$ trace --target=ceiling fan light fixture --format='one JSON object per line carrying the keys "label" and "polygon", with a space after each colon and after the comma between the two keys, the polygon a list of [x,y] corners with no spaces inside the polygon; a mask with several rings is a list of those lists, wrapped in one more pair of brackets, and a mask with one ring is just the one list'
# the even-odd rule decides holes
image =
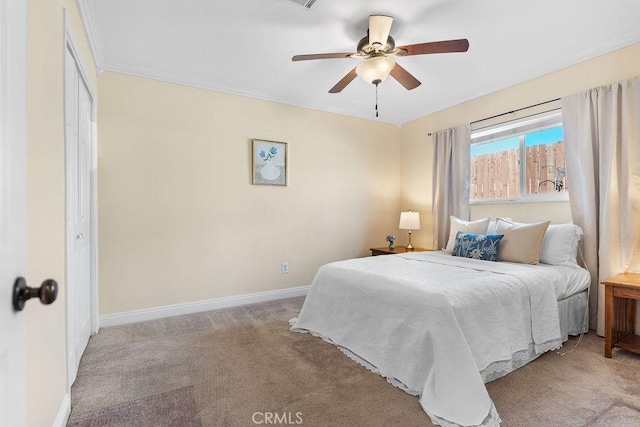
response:
{"label": "ceiling fan light fixture", "polygon": [[376,56],[378,57],[373,57],[360,63],[356,68],[356,74],[368,83],[373,84],[379,84],[387,78],[395,66],[395,60],[386,56]]}

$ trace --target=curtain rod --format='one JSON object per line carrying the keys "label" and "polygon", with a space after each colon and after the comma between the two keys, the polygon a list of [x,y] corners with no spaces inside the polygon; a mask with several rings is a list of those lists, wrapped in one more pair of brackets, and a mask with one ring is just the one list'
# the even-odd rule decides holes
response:
{"label": "curtain rod", "polygon": [[485,118],[474,121],[470,123],[471,125],[484,121],[499,117],[517,112],[543,105],[554,102],[558,101],[562,98],[558,98],[554,99],[538,103],[530,106],[524,107],[510,111],[499,114]]}
{"label": "curtain rod", "polygon": [[[499,114],[488,117],[471,122],[470,125],[471,125],[492,119],[500,117],[506,115],[511,114],[528,109],[543,105],[554,102],[558,101],[562,98],[557,98],[542,102],[532,105],[513,110]],[[429,133],[427,135],[431,137],[432,133]]]}

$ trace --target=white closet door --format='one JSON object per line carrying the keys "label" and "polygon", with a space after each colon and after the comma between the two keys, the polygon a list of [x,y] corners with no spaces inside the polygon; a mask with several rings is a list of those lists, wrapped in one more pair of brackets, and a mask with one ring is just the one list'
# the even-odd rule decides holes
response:
{"label": "white closet door", "polygon": [[91,225],[90,202],[91,132],[91,121],[92,99],[78,70],[77,64],[71,52],[67,49],[65,60],[65,110],[67,165],[67,273],[69,385],[75,380],[80,359],[87,345],[91,331]]}

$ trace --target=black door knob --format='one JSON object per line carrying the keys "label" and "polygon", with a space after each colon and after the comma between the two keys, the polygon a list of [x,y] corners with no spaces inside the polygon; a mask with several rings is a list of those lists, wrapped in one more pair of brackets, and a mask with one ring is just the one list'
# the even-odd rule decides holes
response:
{"label": "black door knob", "polygon": [[48,305],[54,302],[57,296],[58,286],[56,281],[52,279],[48,279],[43,282],[39,288],[31,288],[26,285],[26,280],[22,277],[18,277],[14,283],[13,302],[14,311],[21,311],[24,307],[26,301],[34,297],[38,297],[42,304]]}

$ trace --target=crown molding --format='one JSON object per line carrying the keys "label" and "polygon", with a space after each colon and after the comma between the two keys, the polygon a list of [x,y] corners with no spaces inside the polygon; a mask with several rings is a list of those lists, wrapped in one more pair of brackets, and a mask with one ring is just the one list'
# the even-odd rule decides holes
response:
{"label": "crown molding", "polygon": [[106,64],[100,43],[97,28],[95,23],[93,7],[90,0],[76,0],[77,5],[87,38],[91,50],[98,75],[102,74],[106,69]]}
{"label": "crown molding", "polygon": [[[526,82],[543,76],[551,73],[559,71],[616,51],[640,42],[640,39],[634,34],[629,34],[616,43],[612,45],[587,49],[579,60],[569,57],[564,57],[556,61],[550,61],[532,69],[528,72],[517,76],[513,78],[499,77],[495,79],[495,83],[479,88],[472,94],[455,99],[448,103],[443,105],[436,109],[421,112],[417,115],[402,118],[399,122],[399,127],[410,122],[421,118],[476,99]],[[563,96],[568,95],[567,93],[558,93],[557,96]]]}
{"label": "crown molding", "polygon": [[318,104],[305,104],[292,102],[284,98],[266,96],[263,94],[230,88],[205,81],[197,79],[186,78],[182,76],[165,72],[120,64],[109,63],[105,66],[104,71],[112,72],[156,80],[164,82],[202,89],[267,101],[303,108],[338,114],[361,119],[397,125],[397,117],[379,117],[375,119],[355,110],[336,108]]}

